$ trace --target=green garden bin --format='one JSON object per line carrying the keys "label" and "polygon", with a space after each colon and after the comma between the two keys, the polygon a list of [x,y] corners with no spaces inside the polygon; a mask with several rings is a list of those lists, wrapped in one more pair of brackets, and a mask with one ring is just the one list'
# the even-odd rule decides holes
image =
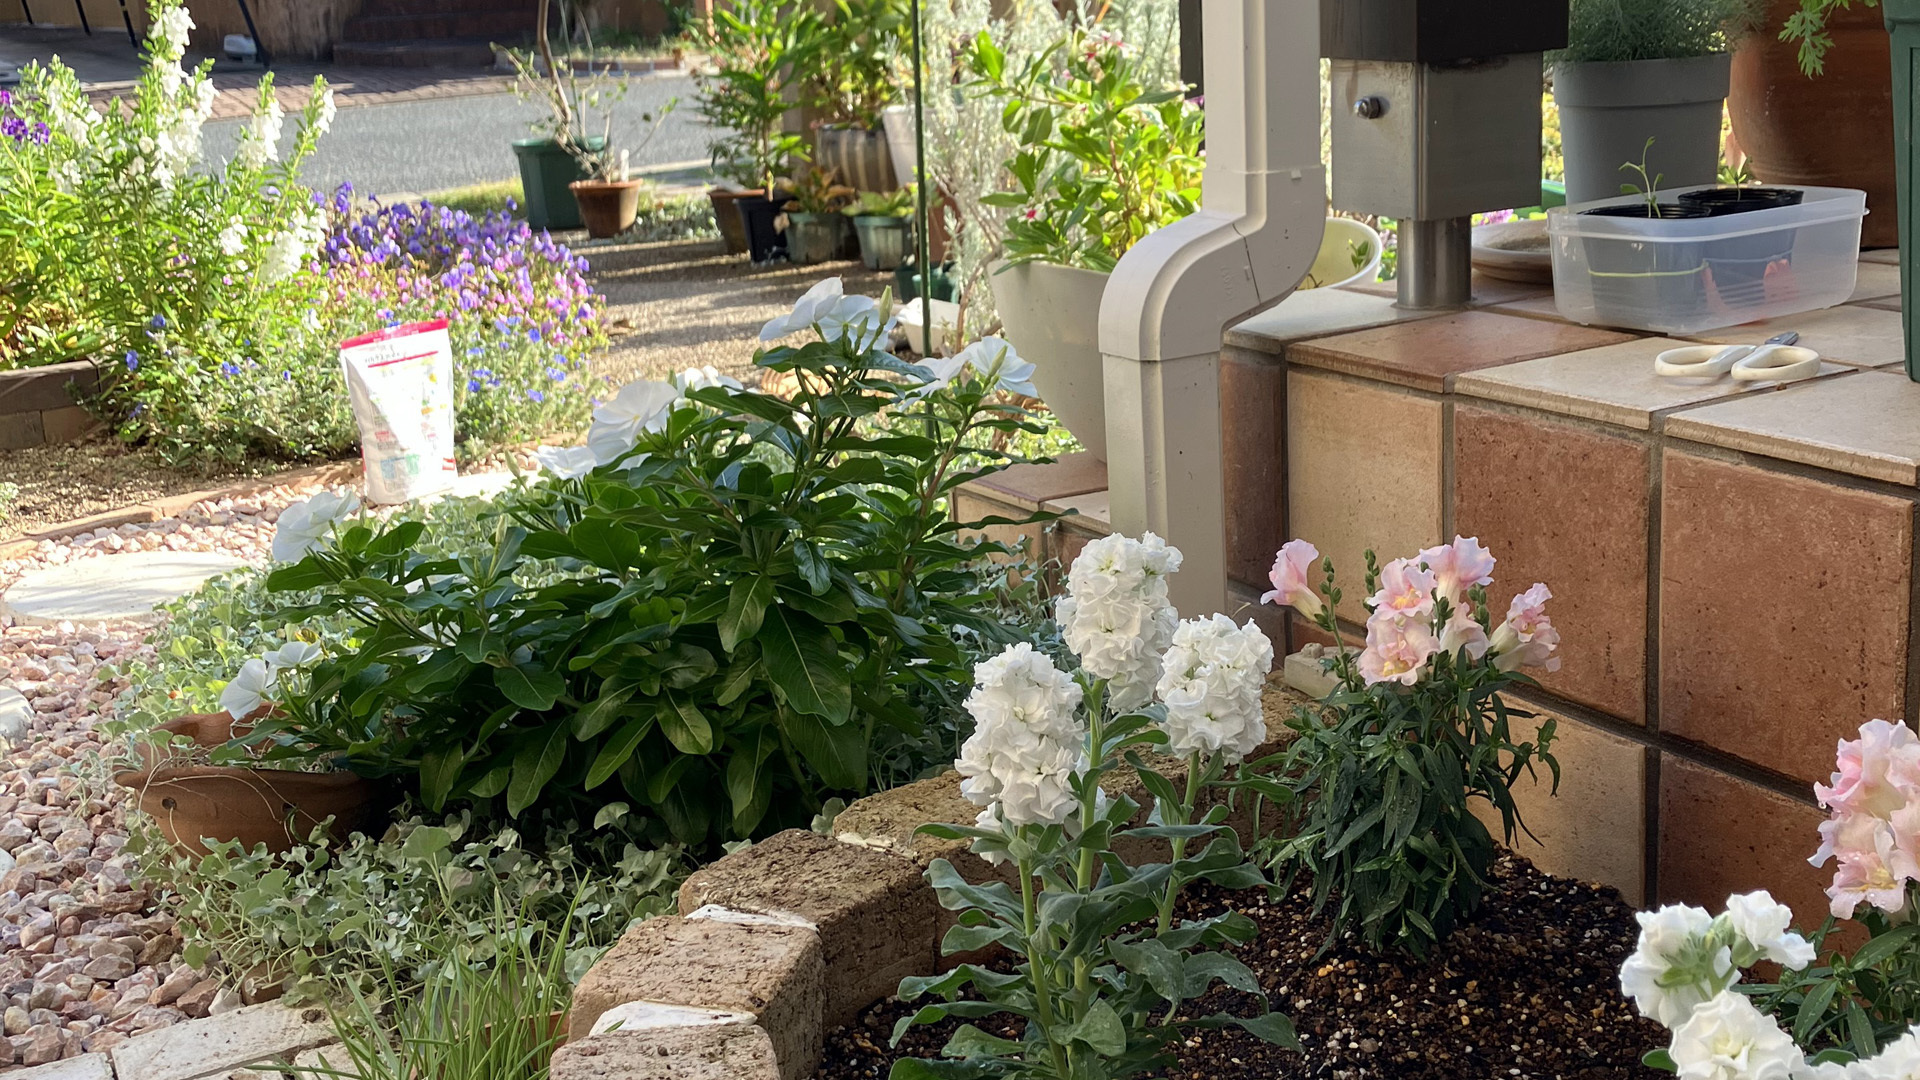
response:
{"label": "green garden bin", "polygon": [[1919,271],[1914,262],[1920,255],[1920,214],[1916,214],[1912,191],[1919,161],[1915,160],[1920,144],[1915,138],[1916,108],[1915,94],[1920,91],[1920,0],[1880,0],[1891,39],[1897,185],[1897,206],[1906,369],[1910,379],[1920,383],[1920,336],[1916,335],[1915,317],[1920,313],[1920,298],[1915,295]]}
{"label": "green garden bin", "polygon": [[[522,183],[524,205],[530,225],[535,229],[558,230],[580,228],[583,222],[576,201],[569,187],[572,182],[588,178],[578,161],[554,140],[545,138],[514,140],[512,146],[517,159]],[[606,146],[603,138],[595,137],[587,141],[589,148],[596,151]]]}

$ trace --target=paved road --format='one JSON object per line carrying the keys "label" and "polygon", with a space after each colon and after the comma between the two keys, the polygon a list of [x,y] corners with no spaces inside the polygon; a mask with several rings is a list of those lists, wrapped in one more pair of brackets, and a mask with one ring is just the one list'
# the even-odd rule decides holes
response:
{"label": "paved road", "polygon": [[[517,176],[517,169],[510,142],[530,135],[529,122],[543,113],[543,107],[507,93],[344,108],[303,172],[308,184],[325,191],[349,180],[360,194],[422,193]],[[631,159],[634,168],[706,158],[708,130],[692,111],[692,81],[682,76],[633,78],[627,96],[616,108],[613,134],[616,145],[633,146],[650,126],[641,118],[677,96],[682,103],[644,148],[634,150]],[[205,128],[205,145],[209,159],[223,161],[232,155],[243,121],[215,121]]]}

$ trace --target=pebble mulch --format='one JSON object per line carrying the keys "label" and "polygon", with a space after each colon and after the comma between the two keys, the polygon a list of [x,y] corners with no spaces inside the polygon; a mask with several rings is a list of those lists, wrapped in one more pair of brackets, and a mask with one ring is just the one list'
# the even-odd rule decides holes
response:
{"label": "pebble mulch", "polygon": [[[130,794],[114,786],[95,761],[105,744],[95,725],[111,713],[120,685],[100,681],[100,667],[147,652],[147,628],[126,624],[13,626],[0,616],[0,685],[22,693],[30,710],[25,731],[0,753],[0,1028],[0,1069],[37,1065],[107,1049],[137,1034],[239,1007],[241,995],[181,962],[174,920],[136,880],[125,848]],[[177,518],[100,530],[40,543],[23,558],[0,561],[0,591],[27,571],[118,552],[162,550],[218,552],[258,563],[265,560],[280,509],[316,489],[310,484],[197,503]]]}

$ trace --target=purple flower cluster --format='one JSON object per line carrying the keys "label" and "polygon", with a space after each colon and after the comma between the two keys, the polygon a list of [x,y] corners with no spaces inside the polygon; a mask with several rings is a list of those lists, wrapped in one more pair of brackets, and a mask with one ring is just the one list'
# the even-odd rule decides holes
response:
{"label": "purple flower cluster", "polygon": [[25,119],[12,111],[13,95],[8,91],[0,90],[0,138],[10,139],[17,145],[29,141],[37,145],[45,145],[50,141],[51,133],[47,123],[35,122],[30,125]]}
{"label": "purple flower cluster", "polygon": [[[340,221],[315,255],[315,269],[327,278],[327,304],[336,318],[389,326],[422,319],[447,318],[461,377],[463,427],[489,410],[478,402],[505,388],[497,422],[481,421],[480,428],[516,426],[508,399],[550,415],[576,406],[583,411],[586,357],[605,340],[600,317],[602,299],[586,280],[587,260],[505,212],[476,216],[427,202],[382,206],[348,219],[352,190],[343,185],[329,201]],[[344,327],[356,333],[369,327]]]}

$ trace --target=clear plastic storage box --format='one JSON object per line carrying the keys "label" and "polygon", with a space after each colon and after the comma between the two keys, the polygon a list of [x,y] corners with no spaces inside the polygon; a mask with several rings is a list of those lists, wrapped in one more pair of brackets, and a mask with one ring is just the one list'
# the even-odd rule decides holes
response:
{"label": "clear plastic storage box", "polygon": [[[1548,210],[1555,303],[1562,315],[1575,322],[1671,333],[1690,333],[1827,307],[1848,300],[1855,287],[1861,221],[1866,213],[1864,191],[1800,186],[1800,203],[1720,216],[1671,219],[1589,215],[1580,211],[1645,202],[1636,194]],[[1665,205],[1697,187],[1658,192],[1657,199]]]}

